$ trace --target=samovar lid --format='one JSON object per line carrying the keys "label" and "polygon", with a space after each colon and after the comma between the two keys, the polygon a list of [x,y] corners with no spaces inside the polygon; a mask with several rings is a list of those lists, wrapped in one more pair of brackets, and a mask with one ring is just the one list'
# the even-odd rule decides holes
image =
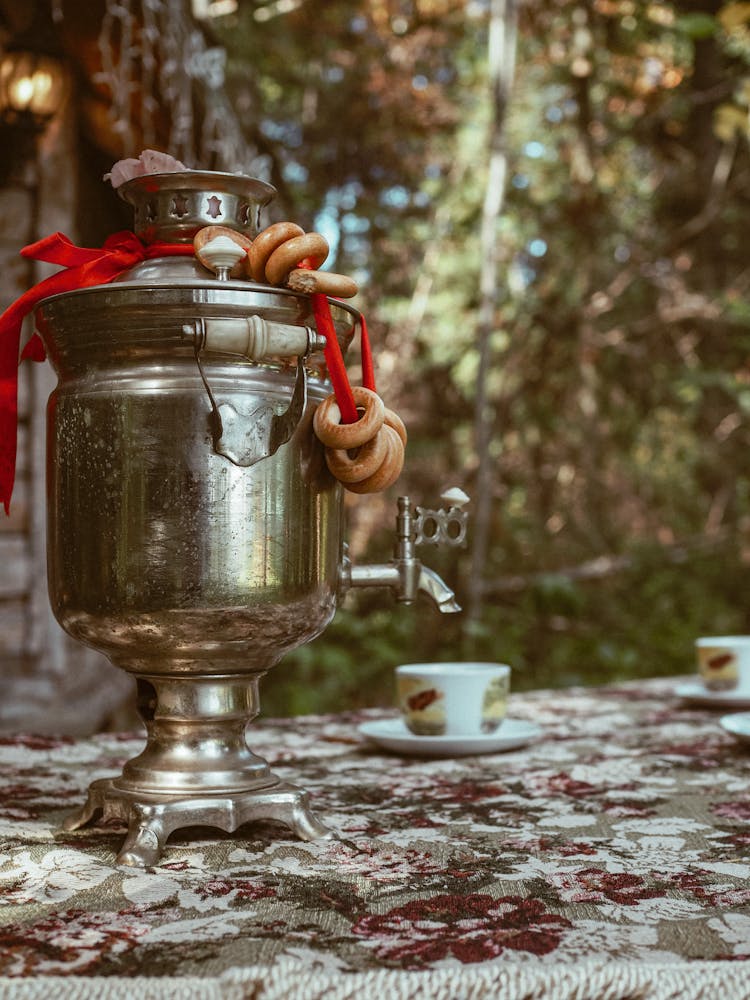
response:
{"label": "samovar lid", "polygon": [[[75,344],[99,336],[104,314],[107,318],[107,336],[121,344],[181,343],[183,325],[197,319],[240,318],[255,314],[270,322],[299,326],[315,326],[310,296],[287,289],[242,279],[219,280],[191,254],[170,254],[170,243],[192,248],[194,235],[206,226],[228,227],[253,239],[261,228],[260,212],[277,193],[269,183],[244,175],[199,169],[137,175],[119,186],[116,193],[135,209],[133,231],[149,252],[146,258],[119,273],[113,280],[52,295],[39,303],[36,320],[41,329],[55,329],[57,342]],[[342,352],[346,352],[361,314],[354,307],[338,300],[329,301],[336,333]]]}

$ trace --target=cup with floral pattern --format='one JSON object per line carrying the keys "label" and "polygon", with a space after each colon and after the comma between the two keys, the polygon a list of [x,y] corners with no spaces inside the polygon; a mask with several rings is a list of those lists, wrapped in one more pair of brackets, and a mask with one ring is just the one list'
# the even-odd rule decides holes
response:
{"label": "cup with floral pattern", "polygon": [[486,662],[435,662],[399,665],[396,669],[397,700],[405,724],[412,733],[419,736],[474,736],[491,733],[498,729],[506,715],[510,683],[511,667],[505,664]]}
{"label": "cup with floral pattern", "polygon": [[696,640],[696,650],[699,674],[706,689],[713,692],[730,691],[735,695],[750,696],[750,636],[735,636],[724,636],[702,637]]}

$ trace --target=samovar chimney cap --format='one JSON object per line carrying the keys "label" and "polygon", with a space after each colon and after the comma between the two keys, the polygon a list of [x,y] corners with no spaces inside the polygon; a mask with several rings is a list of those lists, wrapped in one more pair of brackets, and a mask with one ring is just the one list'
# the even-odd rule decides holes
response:
{"label": "samovar chimney cap", "polygon": [[134,233],[147,244],[158,241],[177,243],[190,242],[198,231],[208,225],[220,225],[234,229],[253,239],[260,229],[260,211],[276,194],[275,188],[264,181],[245,175],[215,171],[185,170],[138,175],[121,184],[117,189],[118,195],[135,209]]}

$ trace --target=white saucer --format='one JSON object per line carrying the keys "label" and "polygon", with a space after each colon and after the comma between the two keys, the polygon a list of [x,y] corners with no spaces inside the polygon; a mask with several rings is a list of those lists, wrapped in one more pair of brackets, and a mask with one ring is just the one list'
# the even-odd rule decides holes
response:
{"label": "white saucer", "polygon": [[736,713],[722,716],[719,721],[722,728],[740,741],[750,743],[750,713]]}
{"label": "white saucer", "polygon": [[410,732],[401,718],[395,718],[362,723],[358,731],[384,749],[408,755],[439,757],[474,755],[501,752],[519,748],[524,746],[541,735],[542,731],[539,727],[523,720],[505,719],[498,730],[492,733],[473,736],[418,736]]}
{"label": "white saucer", "polygon": [[679,698],[698,705],[733,708],[750,708],[750,693],[735,693],[731,691],[708,691],[700,682],[689,682],[677,686],[674,692]]}

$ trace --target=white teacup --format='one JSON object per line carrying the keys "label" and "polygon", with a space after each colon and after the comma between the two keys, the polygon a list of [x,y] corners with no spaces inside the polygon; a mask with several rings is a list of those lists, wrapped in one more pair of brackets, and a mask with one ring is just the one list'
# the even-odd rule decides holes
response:
{"label": "white teacup", "polygon": [[711,691],[730,691],[738,695],[750,695],[750,636],[717,636],[713,637],[702,637],[696,640],[698,668],[704,686]]}
{"label": "white teacup", "polygon": [[397,699],[405,724],[413,734],[426,736],[474,736],[494,732],[505,718],[510,684],[510,667],[504,664],[481,662],[446,662],[442,663],[418,663],[401,665],[396,668]]}

